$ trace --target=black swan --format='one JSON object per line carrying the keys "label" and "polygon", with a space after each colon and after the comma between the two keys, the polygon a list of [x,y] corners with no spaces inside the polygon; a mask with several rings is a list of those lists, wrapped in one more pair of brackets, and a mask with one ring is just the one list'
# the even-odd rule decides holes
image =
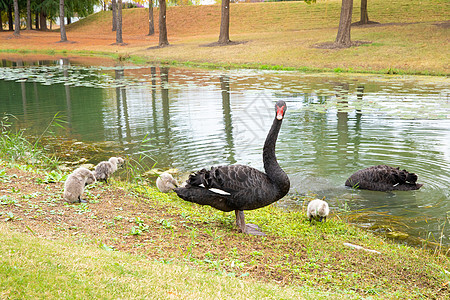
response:
{"label": "black swan", "polygon": [[307,209],[307,216],[311,224],[312,219],[322,222],[323,219],[325,223],[327,217],[329,213],[329,206],[327,202],[319,199],[314,199],[308,204]]}
{"label": "black swan", "polygon": [[418,177],[415,173],[411,173],[407,171],[385,165],[377,165],[360,170],[356,172],[347,179],[345,183],[346,186],[375,191],[387,191],[400,190],[398,191],[417,190],[424,185],[416,183]]}
{"label": "black swan", "polygon": [[284,101],[278,101],[275,106],[276,110],[276,115],[270,130],[266,138],[263,150],[263,158],[265,173],[251,167],[243,165],[232,165],[213,167],[209,170],[203,169],[191,175],[187,181],[185,186],[174,189],[178,196],[184,200],[202,205],[208,205],[222,211],[227,212],[234,210],[236,217],[236,223],[240,231],[244,233],[256,235],[264,235],[255,224],[245,224],[244,210],[254,210],[268,205],[275,202],[280,199],[288,193],[290,186],[290,182],[287,175],[278,164],[275,154],[275,146],[278,135],[287,106]]}

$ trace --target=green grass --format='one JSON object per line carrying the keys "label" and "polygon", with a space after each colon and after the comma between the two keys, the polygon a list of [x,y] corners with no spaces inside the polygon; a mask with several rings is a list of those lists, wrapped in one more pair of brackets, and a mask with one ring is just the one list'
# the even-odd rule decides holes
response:
{"label": "green grass", "polygon": [[40,146],[36,143],[31,143],[24,137],[24,133],[21,129],[16,131],[12,130],[12,123],[11,119],[14,119],[14,116],[4,114],[0,120],[0,159],[13,163],[19,163],[33,165],[40,167],[49,168],[57,163],[56,160],[48,156]]}
{"label": "green grass", "polygon": [[310,299],[333,296],[324,292],[313,291],[309,288],[291,287],[242,280],[193,270],[185,265],[153,261],[146,258],[113,251],[104,250],[90,245],[80,245],[72,241],[50,241],[24,234],[11,232],[4,224],[0,224],[0,282],[0,298],[17,299],[156,299]]}

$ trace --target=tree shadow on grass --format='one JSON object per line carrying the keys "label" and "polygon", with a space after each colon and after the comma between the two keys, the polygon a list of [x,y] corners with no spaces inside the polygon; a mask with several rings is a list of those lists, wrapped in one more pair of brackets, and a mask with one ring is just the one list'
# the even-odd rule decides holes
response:
{"label": "tree shadow on grass", "polygon": [[198,45],[201,47],[209,47],[226,46],[231,46],[235,45],[244,44],[248,42],[249,41],[230,41],[227,43],[223,43],[215,42],[206,44]]}
{"label": "tree shadow on grass", "polygon": [[373,42],[369,41],[353,41],[348,45],[342,45],[335,42],[328,42],[316,44],[313,45],[312,48],[323,49],[343,49],[352,47],[356,47],[367,44],[371,44]]}
{"label": "tree shadow on grass", "polygon": [[69,41],[71,40],[61,41],[61,40],[54,43],[61,43],[70,44],[74,44],[78,42],[74,41]]}
{"label": "tree shadow on grass", "polygon": [[173,45],[169,44],[167,45],[163,45],[159,46],[161,45],[153,46],[146,49],[148,50],[160,49],[170,47]]}

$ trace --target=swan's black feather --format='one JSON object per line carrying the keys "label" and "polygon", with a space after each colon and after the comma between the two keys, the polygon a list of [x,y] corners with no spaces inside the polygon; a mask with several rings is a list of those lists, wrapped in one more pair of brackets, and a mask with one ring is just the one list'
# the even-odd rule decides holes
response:
{"label": "swan's black feather", "polygon": [[400,170],[400,168],[396,168],[385,165],[377,165],[360,170],[351,175],[346,181],[345,184],[347,186],[376,191],[409,190],[416,190],[423,186],[416,183],[418,176],[414,173],[409,172],[405,170]]}

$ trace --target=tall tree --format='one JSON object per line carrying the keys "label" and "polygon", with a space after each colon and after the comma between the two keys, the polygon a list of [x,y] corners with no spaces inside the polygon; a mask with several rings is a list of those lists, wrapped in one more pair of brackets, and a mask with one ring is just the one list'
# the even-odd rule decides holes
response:
{"label": "tall tree", "polygon": [[370,21],[368,15],[368,11],[367,6],[368,0],[361,0],[360,16],[360,20],[359,21],[352,24],[353,25],[357,25],[374,24],[378,24],[378,22],[372,21]]}
{"label": "tall tree", "polygon": [[123,44],[122,33],[122,0],[118,0],[117,6],[117,19],[116,38],[116,44]]}
{"label": "tall tree", "polygon": [[369,21],[367,7],[367,0],[361,0],[360,17],[360,23],[363,24],[367,24]]}
{"label": "tall tree", "polygon": [[20,14],[19,9],[18,0],[14,0],[14,36],[20,36]]}
{"label": "tall tree", "polygon": [[60,12],[59,11],[60,27],[60,32],[61,38],[60,42],[66,42],[67,40],[64,17],[65,17],[64,4],[64,0],[60,0],[59,6]]}
{"label": "tall tree", "polygon": [[155,33],[154,26],[153,6],[153,0],[149,0],[149,32],[148,34],[149,36],[154,34]]}
{"label": "tall tree", "polygon": [[39,26],[40,22],[39,18],[40,14],[39,12],[36,8],[35,13],[35,29],[38,30],[41,28]]}
{"label": "tall tree", "polygon": [[27,30],[31,30],[33,28],[31,28],[32,23],[31,12],[31,0],[27,0],[27,6],[26,23],[26,28]]}
{"label": "tall tree", "polygon": [[342,0],[342,2],[340,18],[339,26],[337,36],[335,41],[338,47],[350,47],[351,45],[351,38],[350,34],[352,13],[353,5],[353,0]]}
{"label": "tall tree", "polygon": [[0,1],[0,31],[3,31],[3,26],[2,13],[3,11],[7,11],[8,7],[7,3],[5,1],[1,0]]}
{"label": "tall tree", "polygon": [[230,42],[229,35],[229,30],[230,10],[230,0],[222,0],[221,13],[221,21],[219,39],[218,43],[221,44],[226,44]]}
{"label": "tall tree", "polygon": [[45,5],[45,0],[40,0],[39,20],[39,26],[40,30],[45,31],[48,29],[47,24],[47,18],[48,14],[47,13],[47,9]]}
{"label": "tall tree", "polygon": [[11,1],[8,5],[8,9],[7,13],[8,19],[9,31],[14,31],[14,27],[13,12],[13,6]]}
{"label": "tall tree", "polygon": [[112,31],[116,31],[117,27],[117,4],[116,0],[112,0],[111,2],[112,10]]}
{"label": "tall tree", "polygon": [[159,16],[159,47],[162,47],[170,45],[169,44],[167,36],[166,15],[166,0],[159,0],[160,9]]}

